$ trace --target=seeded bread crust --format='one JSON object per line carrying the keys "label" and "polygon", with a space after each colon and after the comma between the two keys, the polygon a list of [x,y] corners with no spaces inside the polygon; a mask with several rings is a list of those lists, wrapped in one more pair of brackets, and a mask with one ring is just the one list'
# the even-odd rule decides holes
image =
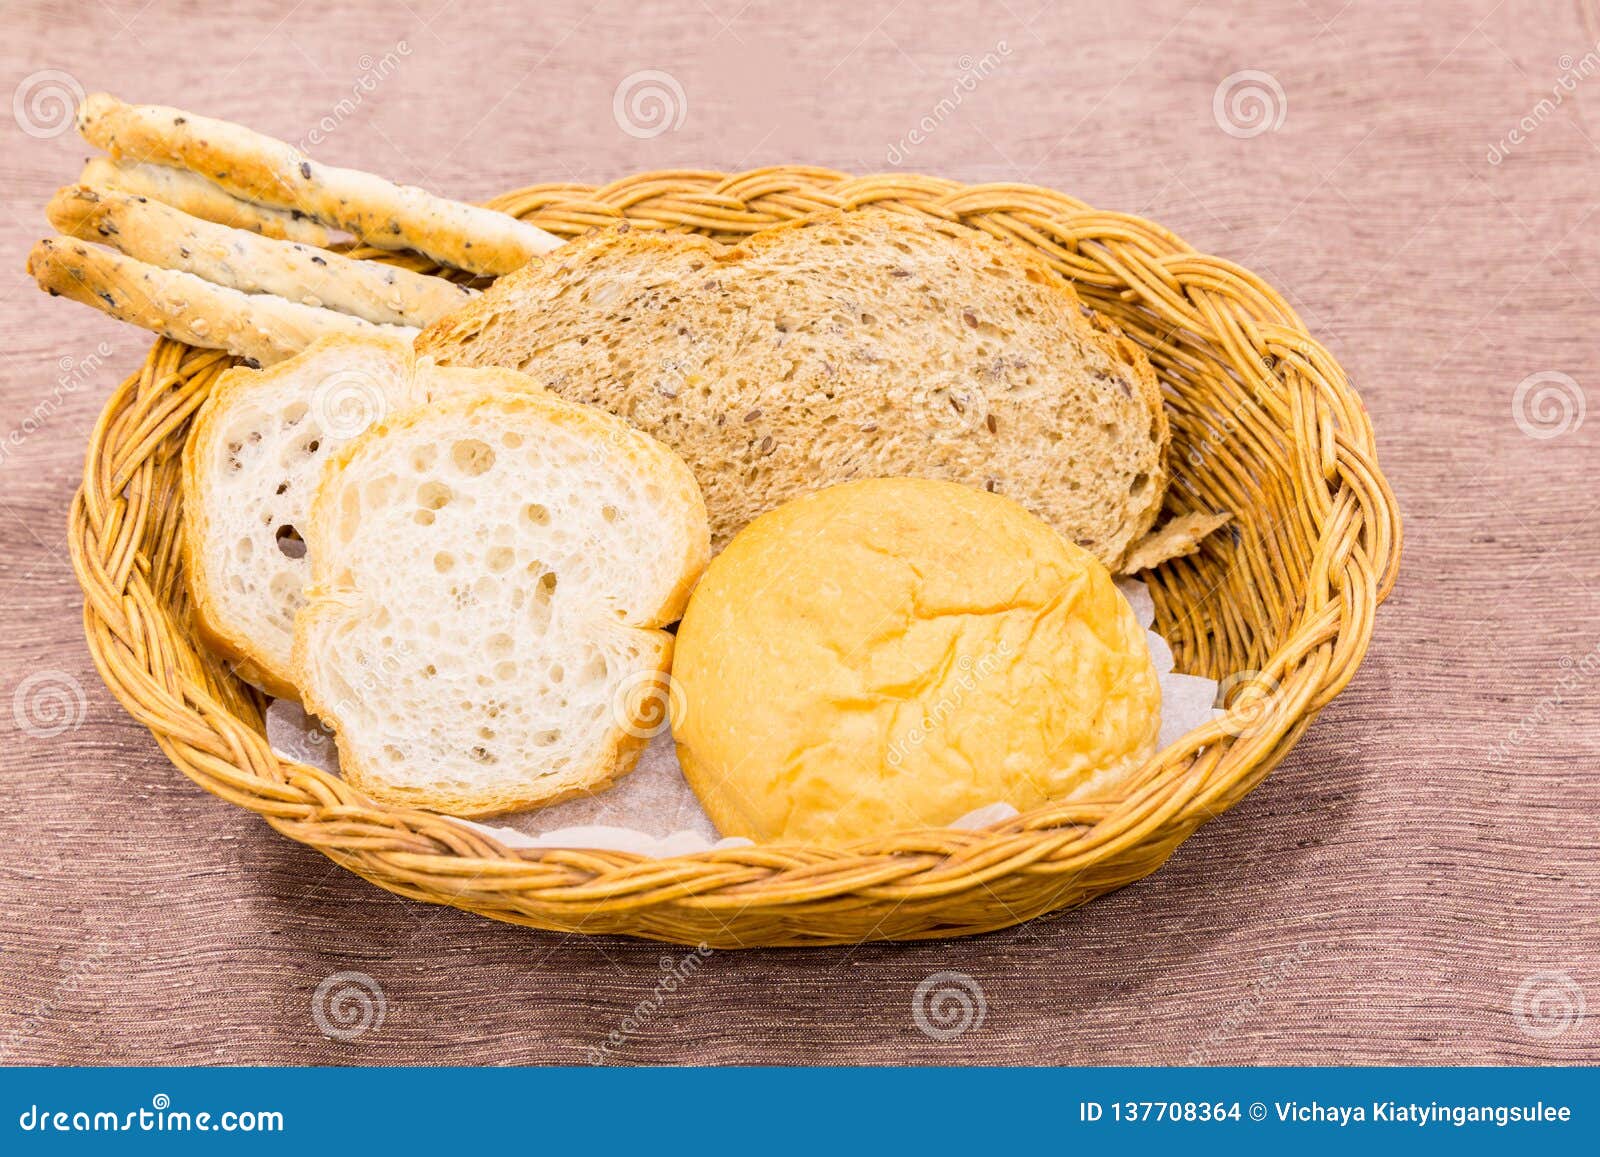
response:
{"label": "seeded bread crust", "polygon": [[1012,497],[1115,570],[1155,521],[1166,486],[1168,429],[1154,372],[1143,354],[1034,254],[961,226],[936,227],[887,212],[826,213],[725,246],[698,236],[666,235],[619,227],[573,242],[502,279],[481,297],[423,332],[417,351],[447,365],[502,365],[524,370],[560,396],[601,406],[659,438],[684,456],[704,490],[717,549],[753,518],[795,496],[855,477],[910,476],[959,482]]}
{"label": "seeded bread crust", "polygon": [[113,317],[191,346],[224,350],[263,366],[290,358],[321,337],[333,335],[385,335],[409,341],[418,333],[413,327],[373,324],[360,318],[267,295],[247,293],[210,283],[189,273],[164,269],[64,235],[38,241],[30,252],[26,268],[42,290],[92,306]]}
{"label": "seeded bread crust", "polygon": [[123,161],[104,156],[89,158],[78,180],[84,186],[114,190],[159,201],[187,215],[229,227],[249,230],[262,236],[325,248],[332,242],[326,228],[303,215],[253,204],[233,196],[199,175],[162,165]]}
{"label": "seeded bread crust", "polygon": [[50,221],[66,235],[113,246],[125,255],[163,269],[193,274],[212,284],[252,294],[269,294],[306,306],[339,311],[373,323],[414,327],[436,320],[474,296],[473,291],[445,279],[378,262],[360,261],[299,243],[270,239],[246,230],[224,227],[186,214],[150,198],[80,185],[60,189],[45,210]]}

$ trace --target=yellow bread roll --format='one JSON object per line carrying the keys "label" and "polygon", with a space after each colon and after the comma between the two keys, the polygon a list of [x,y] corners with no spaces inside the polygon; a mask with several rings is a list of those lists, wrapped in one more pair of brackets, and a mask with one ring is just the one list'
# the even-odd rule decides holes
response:
{"label": "yellow bread roll", "polygon": [[674,664],[673,731],[687,778],[723,835],[833,845],[908,829],[943,826],[980,807],[1003,801],[1024,810],[1055,800],[1105,791],[1152,754],[1159,729],[1160,690],[1143,631],[1102,563],[1008,498],[941,480],[877,479],[838,484],[783,505],[748,524],[704,573],[679,627]]}

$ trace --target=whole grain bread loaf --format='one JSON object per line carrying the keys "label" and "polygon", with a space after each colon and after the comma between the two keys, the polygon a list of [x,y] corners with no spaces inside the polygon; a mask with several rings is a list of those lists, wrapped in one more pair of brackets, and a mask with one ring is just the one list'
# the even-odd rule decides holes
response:
{"label": "whole grain bread loaf", "polygon": [[570,243],[503,278],[481,297],[423,331],[416,350],[443,364],[518,368],[561,396],[607,408],[674,448],[687,461],[703,489],[718,549],[753,518],[800,494],[853,478],[911,476],[959,482],[1012,497],[1116,570],[1153,524],[1165,493],[1168,430],[1155,377],[1143,353],[1091,309],[1037,255],[959,225],[934,226],[888,212],[829,213],[754,235],[737,246],[620,226]]}

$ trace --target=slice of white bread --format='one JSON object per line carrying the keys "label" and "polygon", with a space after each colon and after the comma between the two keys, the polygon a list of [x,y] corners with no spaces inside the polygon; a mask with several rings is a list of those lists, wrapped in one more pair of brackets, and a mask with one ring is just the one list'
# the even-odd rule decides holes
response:
{"label": "slice of white bread", "polygon": [[529,378],[504,371],[443,370],[415,365],[409,342],[377,335],[324,337],[294,357],[261,370],[239,366],[224,373],[196,417],[185,448],[182,478],[184,525],[182,548],[196,628],[212,648],[229,659],[238,675],[279,697],[298,698],[290,670],[293,618],[311,571],[305,556],[304,525],[322,469],[335,452],[374,421],[434,398],[484,389],[488,379],[518,390],[538,390]]}
{"label": "slice of white bread", "polygon": [[829,213],[727,246],[697,236],[665,235],[621,227],[570,243],[503,278],[479,299],[423,331],[417,351],[449,365],[500,365],[523,369],[554,392],[621,415],[683,454],[703,488],[718,549],[751,519],[799,494],[857,477],[907,476],[955,481],[1010,496],[1115,570],[1154,522],[1167,486],[1167,427],[1156,379],[1144,353],[1081,302],[1066,282],[1032,252],[956,225],[938,227],[886,212]]}
{"label": "slice of white bread", "polygon": [[680,617],[690,590],[710,556],[704,501],[686,465],[664,446],[607,413],[547,395],[498,392],[413,409],[377,424],[337,454],[315,497],[306,535],[313,581],[295,624],[294,669],[306,706],[334,727],[345,777],[377,800],[469,817],[536,806],[600,787],[627,771],[664,716],[673,636],[662,629]]}

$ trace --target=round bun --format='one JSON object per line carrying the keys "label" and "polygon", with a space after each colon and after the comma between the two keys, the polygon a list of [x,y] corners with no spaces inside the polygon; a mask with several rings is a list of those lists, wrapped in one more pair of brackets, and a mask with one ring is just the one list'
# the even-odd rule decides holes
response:
{"label": "round bun", "polygon": [[1105,791],[1149,758],[1159,730],[1160,689],[1143,631],[1102,563],[1009,499],[944,481],[876,479],[840,484],[793,501],[752,521],[706,569],[679,628],[674,663],[673,729],[685,775],[722,834],[835,846],[900,830],[943,826],[980,807],[1003,801],[1024,810],[1055,800]]}

